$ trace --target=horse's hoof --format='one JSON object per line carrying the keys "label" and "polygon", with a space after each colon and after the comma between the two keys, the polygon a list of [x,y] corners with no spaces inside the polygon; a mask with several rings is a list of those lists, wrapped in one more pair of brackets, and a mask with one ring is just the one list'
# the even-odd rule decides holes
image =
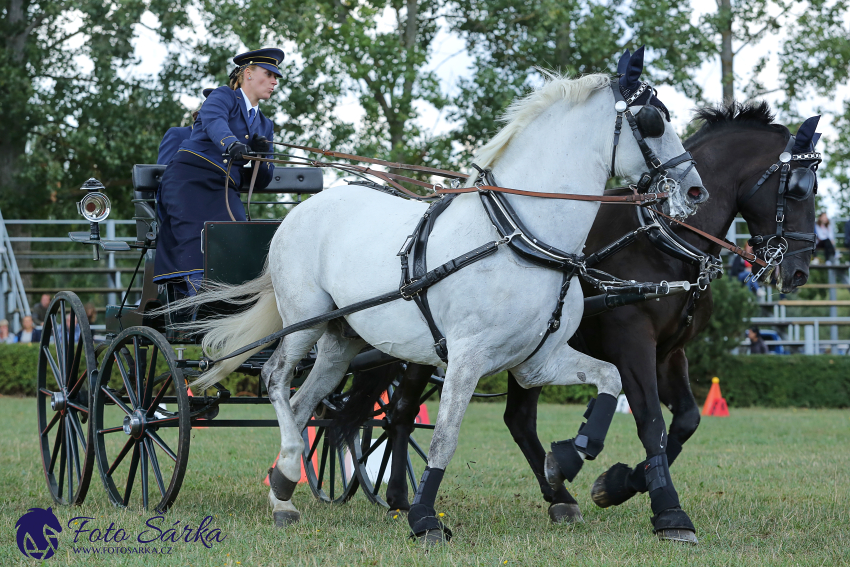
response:
{"label": "horse's hoof", "polygon": [[669,529],[660,530],[657,535],[660,540],[672,541],[696,545],[698,540],[694,532],[684,529],[671,528]]}
{"label": "horse's hoof", "polygon": [[548,452],[546,455],[544,465],[544,472],[546,480],[552,489],[557,491],[558,488],[563,485],[566,478],[562,472],[552,452]]}
{"label": "horse's hoof", "polygon": [[446,544],[448,541],[442,529],[437,528],[433,529],[430,529],[421,535],[415,536],[419,545],[427,549],[429,549],[441,545]]}
{"label": "horse's hoof", "polygon": [[273,512],[274,522],[276,527],[281,528],[296,523],[300,520],[300,512],[294,511],[277,511]]}
{"label": "horse's hoof", "polygon": [[548,512],[550,518],[553,523],[579,523],[584,521],[578,504],[556,503],[549,505]]}
{"label": "horse's hoof", "polygon": [[408,514],[408,510],[400,509],[391,509],[386,511],[386,518],[390,520],[401,520],[406,519]]}
{"label": "horse's hoof", "polygon": [[594,483],[591,490],[591,497],[593,502],[601,508],[605,508],[621,504],[631,498],[636,493],[629,490],[627,487],[628,476],[632,469],[627,465],[623,463],[617,463],[599,476]]}

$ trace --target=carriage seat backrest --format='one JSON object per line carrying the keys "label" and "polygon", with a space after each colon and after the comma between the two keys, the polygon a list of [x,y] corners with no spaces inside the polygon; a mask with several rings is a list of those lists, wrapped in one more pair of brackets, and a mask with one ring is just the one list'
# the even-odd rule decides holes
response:
{"label": "carriage seat backrest", "polygon": [[[138,241],[143,242],[151,229],[151,222],[156,218],[154,201],[156,192],[166,168],[166,165],[150,164],[134,164],[132,171],[132,178],[134,190],[136,229]],[[138,200],[148,201],[143,202]]]}
{"label": "carriage seat backrest", "polygon": [[[314,194],[323,191],[323,176],[320,168],[312,167],[275,167],[272,177],[272,179],[267,187],[261,190],[255,190],[255,193],[281,193]],[[243,191],[247,191],[250,177],[243,175],[243,178],[249,177],[245,180]]]}
{"label": "carriage seat backrest", "polygon": [[132,178],[134,190],[140,192],[155,192],[160,184],[163,175],[166,169],[166,165],[150,164],[134,164],[132,171]]}

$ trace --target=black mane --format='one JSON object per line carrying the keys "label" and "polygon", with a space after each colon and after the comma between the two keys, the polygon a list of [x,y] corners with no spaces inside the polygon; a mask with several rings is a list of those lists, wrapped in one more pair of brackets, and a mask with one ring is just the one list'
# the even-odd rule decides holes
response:
{"label": "black mane", "polygon": [[743,103],[735,102],[714,107],[704,107],[696,109],[693,121],[703,121],[702,127],[687,141],[692,144],[702,137],[714,132],[729,128],[742,128],[766,130],[776,132],[788,132],[785,126],[773,123],[775,115],[766,101],[756,101]]}

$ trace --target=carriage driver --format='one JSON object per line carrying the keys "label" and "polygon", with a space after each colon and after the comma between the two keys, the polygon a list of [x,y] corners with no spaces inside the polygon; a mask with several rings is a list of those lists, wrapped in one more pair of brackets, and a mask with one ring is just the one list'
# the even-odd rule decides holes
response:
{"label": "carriage driver", "polygon": [[[231,71],[229,84],[213,90],[203,104],[187,139],[183,141],[168,163],[159,188],[158,205],[159,233],[153,281],[160,284],[173,283],[177,298],[196,294],[203,275],[203,256],[201,250],[201,232],[206,221],[230,221],[223,192],[228,162],[233,161],[230,172],[229,203],[234,219],[246,221],[245,212],[237,191],[244,175],[249,180],[254,170],[242,167],[248,162],[241,155],[248,152],[268,152],[273,135],[273,123],[258,110],[259,101],[270,98],[281,74],[278,68],[284,57],[282,49],[266,48],[241,54],[233,58],[236,67]],[[264,189],[271,180],[273,169],[272,164],[255,162],[251,167],[259,167],[255,187]]]}

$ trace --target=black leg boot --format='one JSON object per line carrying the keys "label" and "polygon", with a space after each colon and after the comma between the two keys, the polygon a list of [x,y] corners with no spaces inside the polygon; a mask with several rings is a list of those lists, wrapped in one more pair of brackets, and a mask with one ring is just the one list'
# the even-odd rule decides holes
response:
{"label": "black leg boot", "polygon": [[411,528],[411,538],[416,538],[419,543],[427,547],[431,547],[435,545],[448,542],[452,536],[451,532],[438,518],[434,507],[437,493],[445,471],[440,469],[434,469],[426,467],[408,514],[408,521]]}

